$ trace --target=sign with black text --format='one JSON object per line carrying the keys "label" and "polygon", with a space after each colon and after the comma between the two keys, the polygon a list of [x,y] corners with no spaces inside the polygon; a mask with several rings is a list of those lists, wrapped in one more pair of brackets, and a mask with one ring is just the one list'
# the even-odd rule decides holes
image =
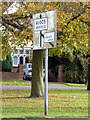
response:
{"label": "sign with black text", "polygon": [[55,33],[53,32],[46,32],[44,36],[44,42],[50,43],[48,42],[54,42],[55,38]]}
{"label": "sign with black text", "polygon": [[55,48],[57,44],[57,10],[51,10],[53,11],[49,11],[41,13],[33,14],[33,50],[45,49],[50,48]]}
{"label": "sign with black text", "polygon": [[44,19],[36,19],[34,22],[34,27],[35,25],[34,30],[35,31],[46,30],[48,28],[47,25],[47,18],[42,18]]}

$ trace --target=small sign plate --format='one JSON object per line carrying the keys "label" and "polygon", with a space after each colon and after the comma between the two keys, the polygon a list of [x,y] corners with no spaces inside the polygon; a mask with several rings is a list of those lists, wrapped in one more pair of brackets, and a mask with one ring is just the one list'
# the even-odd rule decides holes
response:
{"label": "small sign plate", "polygon": [[47,18],[43,18],[41,19],[36,19],[34,22],[34,28],[35,26],[34,31],[46,30],[48,28],[47,25]]}
{"label": "small sign plate", "polygon": [[48,42],[54,42],[55,38],[55,33],[53,32],[46,32],[44,36],[44,42],[50,43]]}

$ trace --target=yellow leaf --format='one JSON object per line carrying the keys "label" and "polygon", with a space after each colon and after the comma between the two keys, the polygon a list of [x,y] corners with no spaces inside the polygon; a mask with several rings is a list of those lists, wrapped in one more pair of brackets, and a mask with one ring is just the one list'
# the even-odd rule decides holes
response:
{"label": "yellow leaf", "polygon": [[7,20],[7,18],[4,19]]}
{"label": "yellow leaf", "polygon": [[15,21],[12,22],[15,23]]}
{"label": "yellow leaf", "polygon": [[3,44],[0,45],[3,46]]}

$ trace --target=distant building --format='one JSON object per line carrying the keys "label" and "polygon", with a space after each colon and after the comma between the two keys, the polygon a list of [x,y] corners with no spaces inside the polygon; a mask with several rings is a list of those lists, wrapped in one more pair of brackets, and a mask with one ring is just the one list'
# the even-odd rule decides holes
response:
{"label": "distant building", "polygon": [[16,47],[17,51],[18,52],[14,54],[14,53],[11,54],[12,58],[12,62],[13,64],[12,68],[12,72],[17,72],[18,70],[18,68],[19,64],[23,64],[24,66],[24,64],[29,62],[30,55],[32,47],[31,44],[28,44],[28,45],[24,47],[24,51],[21,47]]}

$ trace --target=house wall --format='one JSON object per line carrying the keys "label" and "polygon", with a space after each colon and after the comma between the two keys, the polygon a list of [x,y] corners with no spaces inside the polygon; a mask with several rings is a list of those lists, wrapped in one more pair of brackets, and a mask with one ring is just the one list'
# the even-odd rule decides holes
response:
{"label": "house wall", "polygon": [[63,66],[59,66],[58,69],[58,81],[61,82],[66,82],[65,75],[65,73],[63,71]]}
{"label": "house wall", "polygon": [[12,58],[12,61],[13,67],[18,67],[19,64],[23,64],[24,66],[24,64],[29,62],[28,60],[27,62],[27,57],[29,61],[29,58],[32,58],[30,57],[32,49],[31,47],[24,47],[24,51],[22,48],[18,47],[15,49],[17,49],[17,53],[13,53],[11,54]]}
{"label": "house wall", "polygon": [[23,65],[21,63],[19,66],[19,72],[1,72],[3,73],[0,72],[1,75],[2,73],[2,80],[23,80]]}
{"label": "house wall", "polygon": [[58,75],[57,76],[53,75],[50,69],[49,70],[49,71],[48,74],[49,72],[48,76],[48,80],[52,82],[66,82],[65,75],[65,73],[63,71],[63,66],[59,66],[58,69]]}

